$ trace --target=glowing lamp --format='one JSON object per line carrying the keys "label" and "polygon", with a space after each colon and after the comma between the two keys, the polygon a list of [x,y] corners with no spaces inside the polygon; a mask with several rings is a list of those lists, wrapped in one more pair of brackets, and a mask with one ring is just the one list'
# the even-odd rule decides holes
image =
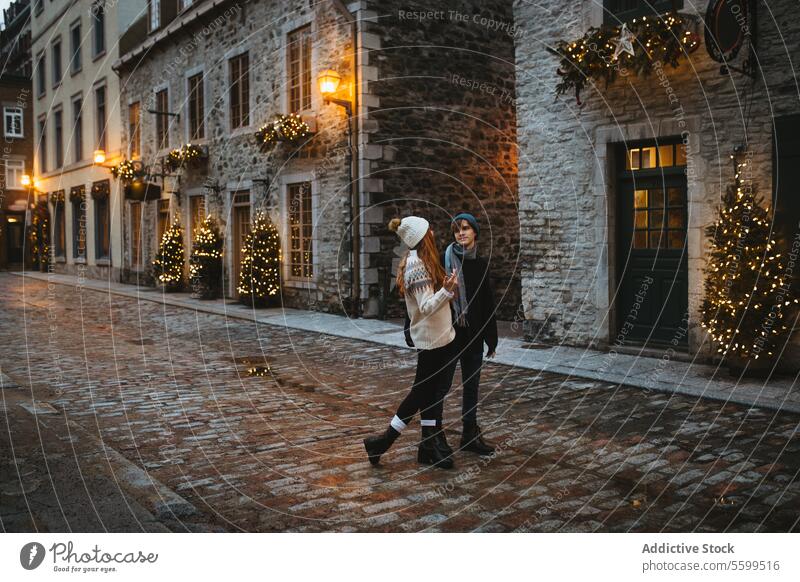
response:
{"label": "glowing lamp", "polygon": [[100,149],[96,150],[95,150],[93,155],[94,163],[100,165],[100,164],[104,164],[106,160],[106,155],[104,150]]}
{"label": "glowing lamp", "polygon": [[336,92],[341,81],[341,76],[335,70],[328,69],[321,72],[318,77],[318,83],[320,92],[324,97],[328,97]]}
{"label": "glowing lamp", "polygon": [[26,188],[31,186],[32,182],[31,176],[27,174],[23,174],[20,181],[21,185]]}

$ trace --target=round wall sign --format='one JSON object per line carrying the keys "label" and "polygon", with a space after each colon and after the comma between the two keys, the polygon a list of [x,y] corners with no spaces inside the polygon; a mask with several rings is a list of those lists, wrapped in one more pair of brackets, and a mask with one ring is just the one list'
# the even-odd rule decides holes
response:
{"label": "round wall sign", "polygon": [[725,62],[735,58],[750,33],[750,17],[748,8],[749,0],[711,0],[706,13],[705,24],[705,44],[710,57],[719,62]]}

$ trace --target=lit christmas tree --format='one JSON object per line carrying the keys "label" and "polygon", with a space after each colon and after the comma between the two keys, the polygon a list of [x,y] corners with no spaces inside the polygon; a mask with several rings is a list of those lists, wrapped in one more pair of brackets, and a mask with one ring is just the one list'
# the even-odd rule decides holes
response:
{"label": "lit christmas tree", "polygon": [[761,205],[755,186],[741,179],[746,163],[736,163],[735,183],[729,186],[723,198],[717,221],[705,229],[710,243],[710,258],[705,270],[705,294],[702,306],[702,326],[708,330],[716,345],[717,352],[745,362],[761,358],[768,361],[776,360],[790,334],[791,312],[798,302],[792,293],[791,280],[785,273],[784,260],[772,236],[768,209]]}
{"label": "lit christmas tree", "polygon": [[216,222],[209,214],[195,231],[190,259],[190,272],[192,292],[203,299],[213,299],[221,296],[222,256],[223,241]]}
{"label": "lit christmas tree", "polygon": [[184,249],[183,240],[183,230],[177,217],[165,232],[160,243],[153,265],[158,280],[168,292],[181,290],[183,286]]}
{"label": "lit christmas tree", "polygon": [[243,252],[239,282],[237,289],[240,299],[243,303],[257,307],[271,305],[276,305],[280,303],[280,283],[281,255],[279,234],[277,229],[264,213],[258,213],[252,225],[251,232],[246,236]]}

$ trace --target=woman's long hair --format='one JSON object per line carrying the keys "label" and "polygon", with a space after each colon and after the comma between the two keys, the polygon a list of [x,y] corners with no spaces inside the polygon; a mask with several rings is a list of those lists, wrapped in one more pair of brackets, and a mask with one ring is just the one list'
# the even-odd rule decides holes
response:
{"label": "woman's long hair", "polygon": [[[428,273],[432,279],[435,292],[442,287],[445,277],[445,272],[440,260],[440,256],[437,247],[433,231],[429,228],[425,235],[415,248],[420,259],[423,263]],[[396,278],[396,283],[400,297],[404,296],[405,291],[404,278],[404,274],[408,253],[406,253],[399,265]]]}

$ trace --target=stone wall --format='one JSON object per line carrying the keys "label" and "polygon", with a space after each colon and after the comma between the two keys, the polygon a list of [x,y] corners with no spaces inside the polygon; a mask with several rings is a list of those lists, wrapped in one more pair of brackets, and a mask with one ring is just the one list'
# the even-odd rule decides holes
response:
{"label": "stone wall", "polygon": [[[250,189],[253,213],[267,210],[280,228],[286,223],[281,211],[282,186],[289,179],[313,180],[317,206],[314,245],[316,275],[312,284],[284,284],[284,302],[287,306],[312,308],[327,311],[341,311],[341,295],[349,294],[349,244],[346,228],[349,209],[346,117],[341,107],[323,104],[316,88],[316,72],[330,67],[341,73],[344,83],[352,83],[352,73],[348,56],[352,51],[350,28],[330,3],[313,3],[307,0],[280,2],[242,0],[224,3],[202,19],[171,34],[166,41],[156,45],[139,61],[122,67],[123,106],[140,99],[143,111],[152,107],[153,91],[168,86],[171,108],[182,111],[181,120],[170,123],[170,143],[173,148],[186,142],[186,74],[202,70],[205,78],[206,140],[199,142],[208,146],[209,158],[205,168],[182,172],[179,184],[174,177],[166,179],[163,197],[172,196],[172,214],[179,213],[185,226],[188,215],[188,195],[205,193],[208,211],[218,219],[226,237],[226,274],[231,268],[230,191]],[[303,113],[315,133],[312,140],[299,150],[283,144],[269,153],[260,149],[254,137],[256,130],[276,113],[288,113],[285,78],[286,32],[310,23],[312,27],[313,110]],[[250,52],[250,127],[230,132],[227,120],[227,56],[242,49]],[[155,116],[142,113],[143,159],[148,163],[164,153],[155,151]],[[156,202],[147,202],[145,212],[149,222],[144,232],[147,263],[157,251],[155,236]],[[126,234],[125,265],[130,268],[129,238]],[[236,283],[227,279],[226,290],[231,293]]]}
{"label": "stone wall", "polygon": [[[787,0],[771,3],[769,11],[759,8],[758,59],[762,69],[755,82],[738,73],[722,76],[719,64],[709,58],[704,43],[676,69],[664,68],[665,78],[639,78],[631,74],[606,87],[587,88],[582,95],[583,107],[578,106],[573,94],[555,98],[557,58],[546,50],[560,39],[572,40],[602,21],[601,9],[592,2],[565,3],[549,0],[540,3],[514,2],[515,20],[521,32],[516,38],[522,275],[522,298],[530,339],[582,346],[608,346],[616,332],[613,298],[616,285],[613,144],[627,140],[686,135],[688,146],[688,197],[689,343],[690,351],[708,354],[699,320],[706,249],[703,228],[714,220],[716,203],[733,177],[729,156],[735,145],[746,144],[752,157],[752,177],[762,193],[769,196],[772,186],[772,116],[798,112],[798,93],[788,61],[800,51],[800,22],[796,17],[796,6]],[[670,101],[668,89],[678,98]]]}
{"label": "stone wall", "polygon": [[431,221],[441,249],[452,240],[449,218],[459,211],[469,211],[478,218],[482,226],[478,252],[491,258],[500,318],[512,319],[519,304],[516,119],[515,115],[514,30],[511,1],[407,2],[396,0],[367,3],[376,17],[368,26],[365,47],[372,107],[369,111],[369,143],[380,150],[369,165],[369,178],[378,186],[369,194],[368,220],[365,243],[374,252],[367,267],[369,296],[389,315],[400,315],[404,309],[394,290],[394,274],[403,251],[395,234],[388,231],[387,223],[392,217],[418,213]]}

